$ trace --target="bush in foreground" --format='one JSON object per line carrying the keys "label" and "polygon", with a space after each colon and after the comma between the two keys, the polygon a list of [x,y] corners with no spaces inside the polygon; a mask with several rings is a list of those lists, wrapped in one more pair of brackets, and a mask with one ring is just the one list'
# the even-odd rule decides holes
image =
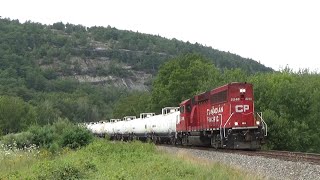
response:
{"label": "bush in foreground", "polygon": [[75,128],[67,129],[65,130],[62,135],[61,143],[62,147],[68,147],[72,149],[75,149],[84,146],[88,144],[92,141],[93,137],[91,133],[86,130],[86,129],[78,127],[73,127]]}
{"label": "bush in foreground", "polygon": [[49,149],[52,153],[63,147],[68,147],[73,149],[88,145],[93,139],[93,135],[87,130],[78,126],[73,124],[66,120],[60,119],[52,125],[47,125],[42,127],[38,126],[34,126],[30,127],[28,131],[16,134],[10,134],[3,136],[1,140],[3,144],[8,145],[15,143],[19,149],[20,148],[28,147],[34,145],[38,146],[41,148]]}

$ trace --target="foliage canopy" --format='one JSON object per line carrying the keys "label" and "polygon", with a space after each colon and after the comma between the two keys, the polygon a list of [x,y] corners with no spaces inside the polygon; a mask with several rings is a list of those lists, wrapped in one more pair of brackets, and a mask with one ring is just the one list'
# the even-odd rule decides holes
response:
{"label": "foliage canopy", "polygon": [[183,56],[180,56],[170,61],[163,65],[159,71],[157,76],[153,84],[152,95],[152,103],[155,109],[159,109],[166,106],[176,106],[182,101],[201,91],[202,84],[207,81],[211,78],[217,79],[219,73],[215,66],[202,56],[194,54],[188,54]]}

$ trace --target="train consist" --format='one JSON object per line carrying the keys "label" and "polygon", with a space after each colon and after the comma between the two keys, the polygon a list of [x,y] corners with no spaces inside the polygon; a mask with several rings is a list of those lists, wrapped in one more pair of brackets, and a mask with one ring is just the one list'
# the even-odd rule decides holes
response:
{"label": "train consist", "polygon": [[135,139],[145,141],[149,140],[155,143],[165,143],[187,145],[210,146],[216,148],[241,149],[260,149],[267,134],[267,125],[262,117],[262,113],[254,113],[254,107],[253,86],[249,83],[230,83],[195,96],[182,102],[179,107],[166,107],[162,109],[162,113],[157,115],[153,113],[142,113],[139,118],[132,116],[127,116],[122,119],[112,119],[109,121],[103,121],[83,124],[93,133],[102,136],[106,135],[114,140],[133,140]]}

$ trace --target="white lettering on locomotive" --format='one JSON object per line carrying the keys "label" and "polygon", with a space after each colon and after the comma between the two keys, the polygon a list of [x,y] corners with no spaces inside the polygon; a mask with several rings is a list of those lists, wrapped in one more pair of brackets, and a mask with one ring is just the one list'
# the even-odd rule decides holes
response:
{"label": "white lettering on locomotive", "polygon": [[213,105],[211,109],[207,109],[207,117],[208,115],[207,120],[209,122],[219,122],[222,117],[222,116],[221,112],[222,114],[224,110],[223,107],[219,106],[220,107],[215,107]]}
{"label": "white lettering on locomotive", "polygon": [[235,111],[240,113],[248,111],[250,109],[249,106],[250,105],[236,105],[235,107]]}
{"label": "white lettering on locomotive", "polygon": [[223,111],[223,107],[219,106],[220,107],[215,107],[213,105],[211,109],[207,109],[207,115],[209,116],[210,115],[214,115],[220,113],[224,112]]}
{"label": "white lettering on locomotive", "polygon": [[[238,98],[231,98],[231,101],[240,101],[242,99]],[[245,100],[250,101],[252,101],[252,98],[250,97],[246,97]]]}
{"label": "white lettering on locomotive", "polygon": [[207,120],[209,122],[219,122],[220,118],[219,115],[215,115],[217,116],[208,117]]}

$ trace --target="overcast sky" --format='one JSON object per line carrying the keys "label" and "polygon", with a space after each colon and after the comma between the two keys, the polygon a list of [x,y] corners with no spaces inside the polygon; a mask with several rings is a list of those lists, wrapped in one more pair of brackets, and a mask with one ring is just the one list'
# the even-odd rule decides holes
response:
{"label": "overcast sky", "polygon": [[320,72],[320,1],[314,0],[240,0],[146,0],[92,0],[88,1],[78,0],[0,0],[0,16],[14,19],[18,19],[22,22],[29,20],[46,24],[50,24],[61,21],[65,23],[80,24],[87,26],[111,26],[120,29],[138,31],[144,33],[159,35],[163,37],[174,38],[192,43],[196,42],[219,50],[231,52],[247,58],[251,58],[277,70],[282,69],[287,65],[295,70],[306,68]]}

